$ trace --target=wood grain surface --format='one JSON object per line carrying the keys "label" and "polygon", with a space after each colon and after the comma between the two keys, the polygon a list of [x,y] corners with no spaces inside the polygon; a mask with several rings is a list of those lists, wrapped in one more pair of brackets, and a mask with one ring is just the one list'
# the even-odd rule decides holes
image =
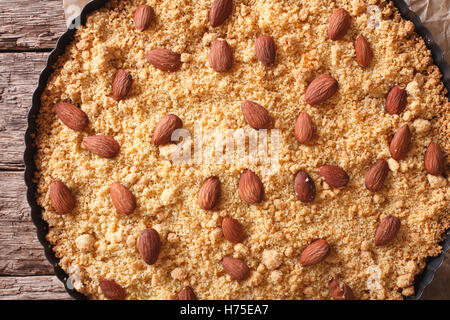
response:
{"label": "wood grain surface", "polygon": [[[31,96],[37,84],[38,75],[45,65],[49,51],[53,49],[59,36],[64,32],[65,26],[62,0],[26,0],[22,1],[0,0],[0,244],[0,300],[9,299],[70,299],[61,282],[54,276],[52,267],[45,258],[43,249],[36,237],[36,231],[30,217],[30,210],[25,198],[26,189],[23,180],[24,163],[22,159],[24,148],[23,138],[26,127],[26,114],[31,104]],[[450,258],[447,254],[446,263],[438,272],[434,281],[425,291],[423,299],[450,299]]]}

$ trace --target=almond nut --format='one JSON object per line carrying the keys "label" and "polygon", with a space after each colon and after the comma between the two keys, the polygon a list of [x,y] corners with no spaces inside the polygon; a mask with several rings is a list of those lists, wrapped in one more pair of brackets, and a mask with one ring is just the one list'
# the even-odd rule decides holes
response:
{"label": "almond nut", "polygon": [[268,111],[263,107],[257,103],[248,100],[241,103],[241,107],[244,117],[247,122],[252,128],[257,129],[269,129],[272,124],[272,118]]}
{"label": "almond nut", "polygon": [[229,257],[224,257],[221,262],[222,266],[223,267],[225,272],[234,280],[238,280],[238,281],[246,279],[248,276],[250,271],[246,263],[244,262],[240,259]]}
{"label": "almond nut", "polygon": [[138,31],[143,31],[149,27],[154,20],[155,19],[155,15],[154,10],[151,6],[145,5],[139,5],[136,10],[134,16],[134,22],[135,26]]}
{"label": "almond nut", "polygon": [[407,101],[407,94],[406,90],[401,88],[398,86],[394,86],[390,91],[387,97],[385,107],[388,113],[392,115],[397,114],[397,115],[404,111]]}
{"label": "almond nut", "polygon": [[314,241],[305,248],[301,254],[300,259],[300,264],[304,267],[316,264],[322,261],[329,255],[330,251],[330,247],[327,241],[323,239],[319,239]]}
{"label": "almond nut", "polygon": [[322,74],[314,79],[309,85],[306,90],[305,95],[305,100],[308,104],[312,105],[316,105],[321,103],[333,96],[337,92],[338,88],[338,82],[333,77],[328,74]]}
{"label": "almond nut", "polygon": [[225,217],[222,222],[222,228],[225,239],[226,239],[231,242],[235,243],[239,243],[243,241],[244,239],[244,235],[241,224],[237,220],[230,217]]}
{"label": "almond nut", "polygon": [[86,149],[95,154],[101,157],[106,158],[113,158],[119,153],[120,149],[119,145],[112,137],[103,135],[97,135],[93,136],[88,136],[83,139],[83,144]]}
{"label": "almond nut", "polygon": [[100,287],[105,297],[111,300],[124,300],[126,295],[125,290],[119,285],[114,281],[112,280],[101,279],[99,282]]}
{"label": "almond nut", "polygon": [[227,18],[228,18],[232,11],[233,5],[232,0],[215,0],[211,7],[209,18],[210,24],[212,27],[216,27],[224,23]]}
{"label": "almond nut", "polygon": [[217,72],[224,72],[228,71],[232,68],[233,60],[233,55],[232,50],[226,40],[220,39],[216,39],[212,44],[209,57],[209,61],[211,68]]}
{"label": "almond nut", "polygon": [[401,223],[399,218],[391,215],[387,215],[381,222],[376,231],[375,238],[375,246],[384,246],[391,242],[395,238],[399,231]]}
{"label": "almond nut", "polygon": [[257,58],[261,61],[264,66],[268,67],[272,66],[275,62],[276,52],[276,48],[274,40],[271,36],[265,35],[258,37],[255,43],[255,50]]}
{"label": "almond nut", "polygon": [[357,63],[361,66],[363,67],[367,67],[370,63],[372,59],[372,51],[369,43],[365,37],[361,35],[356,38],[354,46],[355,46],[356,58]]}
{"label": "almond nut", "polygon": [[158,48],[159,49],[154,49],[147,52],[147,58],[148,62],[158,69],[168,72],[173,72],[177,71],[181,68],[182,64],[181,59],[181,55],[170,50]]}
{"label": "almond nut", "polygon": [[211,177],[206,179],[203,184],[198,194],[198,203],[200,208],[204,210],[209,210],[213,209],[217,202],[220,196],[221,191],[220,180],[216,177]]}
{"label": "almond nut", "polygon": [[178,300],[197,300],[197,298],[194,292],[191,287],[187,286],[180,291],[180,292],[178,296]]}
{"label": "almond nut", "polygon": [[264,190],[263,184],[260,179],[255,173],[248,169],[246,169],[241,173],[239,183],[239,192],[241,199],[250,204],[254,204],[259,203],[263,200]]}
{"label": "almond nut", "polygon": [[160,242],[160,238],[158,233],[155,229],[151,228],[146,228],[141,234],[138,240],[138,250],[141,256],[145,263],[149,265],[153,265],[157,261],[160,251],[161,244]]}
{"label": "almond nut", "polygon": [[319,175],[324,179],[326,183],[332,187],[336,188],[340,188],[343,187],[348,184],[349,181],[349,177],[345,170],[338,166],[332,165],[325,165],[319,168]]}
{"label": "almond nut", "polygon": [[365,179],[365,185],[367,189],[373,192],[379,191],[383,186],[385,180],[387,176],[389,169],[387,161],[383,159],[380,159],[370,168],[366,174]]}
{"label": "almond nut", "polygon": [[133,194],[125,187],[119,183],[115,182],[110,185],[110,195],[113,203],[118,213],[126,215],[131,214],[135,210],[136,206],[135,198]]}
{"label": "almond nut", "polygon": [[390,144],[390,152],[393,159],[397,160],[401,160],[405,158],[409,150],[411,141],[411,134],[409,128],[407,124],[404,125],[398,129],[393,138]]}
{"label": "almond nut", "polygon": [[311,202],[314,200],[316,193],[315,183],[314,182],[311,178],[306,171],[300,170],[296,175],[294,183],[294,189],[298,199],[303,202]]}
{"label": "almond nut", "polygon": [[314,126],[312,121],[310,117],[306,112],[302,112],[298,117],[295,124],[294,131],[295,136],[298,141],[302,144],[306,144],[310,142],[313,137],[314,133]]}
{"label": "almond nut", "polygon": [[336,300],[355,300],[355,298],[352,290],[347,284],[342,282],[340,285],[339,282],[333,278],[331,278],[328,285],[330,293],[331,296]]}
{"label": "almond nut", "polygon": [[152,139],[153,144],[158,146],[164,144],[171,143],[172,133],[176,130],[182,128],[183,123],[181,119],[177,116],[172,114],[168,114],[160,120],[155,129]]}
{"label": "almond nut", "polygon": [[329,38],[334,41],[341,39],[345,36],[350,26],[351,21],[351,17],[349,13],[343,8],[338,8],[340,9],[335,10],[332,15],[329,22],[328,33]]}
{"label": "almond nut", "polygon": [[444,158],[441,150],[439,145],[435,142],[431,142],[429,145],[425,154],[425,167],[428,173],[436,176],[441,175],[444,171]]}
{"label": "almond nut", "polygon": [[69,103],[59,102],[55,104],[54,108],[57,115],[64,124],[68,127],[73,130],[80,131],[86,128],[89,122],[88,117],[85,112],[73,105]]}
{"label": "almond nut", "polygon": [[131,88],[132,83],[132,79],[131,75],[127,72],[123,70],[119,70],[116,75],[113,84],[112,88],[113,98],[117,101],[119,101],[125,98],[128,94]]}
{"label": "almond nut", "polygon": [[50,199],[53,209],[59,214],[65,214],[70,213],[73,209],[75,205],[74,199],[72,194],[69,188],[63,183],[59,181],[53,181],[50,185],[49,191]]}

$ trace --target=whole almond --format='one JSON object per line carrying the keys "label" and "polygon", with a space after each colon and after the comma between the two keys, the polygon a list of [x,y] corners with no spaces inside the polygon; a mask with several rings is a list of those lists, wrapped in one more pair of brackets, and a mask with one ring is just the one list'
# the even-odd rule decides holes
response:
{"label": "whole almond", "polygon": [[126,187],[119,183],[115,182],[110,185],[110,195],[113,203],[118,213],[126,215],[130,214],[134,211],[136,207],[136,203],[134,195]]}
{"label": "whole almond", "polygon": [[409,150],[411,141],[411,134],[409,128],[407,124],[404,125],[398,129],[393,138],[390,144],[390,152],[393,159],[397,160],[401,160],[405,158]]}
{"label": "whole almond", "polygon": [[352,290],[347,284],[342,282],[340,285],[339,282],[333,278],[332,277],[328,284],[330,295],[336,300],[355,300],[355,298]]}
{"label": "whole almond", "polygon": [[316,193],[315,183],[314,182],[306,171],[300,170],[296,175],[294,183],[294,189],[298,199],[303,202],[311,202],[314,200]]}
{"label": "whole almond", "polygon": [[370,168],[366,174],[365,179],[365,185],[367,189],[373,192],[379,191],[383,186],[389,170],[388,164],[386,160],[382,159],[380,159]]}
{"label": "whole almond", "polygon": [[86,128],[89,122],[87,114],[79,108],[69,103],[59,102],[55,104],[54,108],[57,115],[64,124],[68,127],[73,130],[80,131]]}
{"label": "whole almond", "polygon": [[126,295],[125,290],[119,285],[114,281],[112,280],[101,279],[99,282],[100,287],[105,297],[112,300],[124,300]]}
{"label": "whole almond", "polygon": [[312,105],[316,105],[321,103],[333,96],[337,92],[338,88],[338,82],[333,77],[328,74],[322,74],[314,79],[309,85],[306,90],[305,95],[305,100],[308,104]]}
{"label": "whole almond", "polygon": [[233,280],[238,280],[238,281],[246,279],[248,276],[250,271],[246,263],[240,259],[236,258],[228,257],[224,257],[221,262],[222,266],[227,274],[230,275]]}
{"label": "whole almond", "polygon": [[134,14],[134,22],[135,26],[138,31],[143,31],[149,27],[154,20],[155,19],[155,15],[154,10],[151,6],[145,5],[139,5],[136,10]]}
{"label": "whole almond", "polygon": [[141,256],[145,263],[149,265],[153,265],[157,261],[160,251],[161,244],[159,234],[155,229],[151,228],[146,228],[141,234],[138,240],[138,250]]}
{"label": "whole almond", "polygon": [[173,114],[168,114],[161,119],[157,125],[153,134],[152,140],[153,144],[158,146],[164,144],[170,143],[171,141],[172,133],[177,129],[181,129],[183,124],[181,119],[177,116]]}
{"label": "whole almond", "polygon": [[259,203],[263,200],[264,190],[263,184],[260,179],[255,173],[248,169],[246,169],[241,173],[239,183],[239,192],[241,199],[250,204],[254,204]]}
{"label": "whole almond", "polygon": [[112,88],[113,98],[117,101],[119,101],[125,98],[128,94],[131,88],[132,84],[132,79],[131,75],[127,72],[123,70],[119,70],[116,75],[113,84]]}
{"label": "whole almond", "polygon": [[86,149],[99,156],[105,158],[112,158],[116,156],[120,151],[120,147],[118,143],[112,137],[103,135],[97,135],[93,136],[88,136],[83,139],[83,144]]}
{"label": "whole almond", "polygon": [[221,190],[220,180],[216,177],[211,177],[206,179],[203,184],[198,194],[198,203],[200,208],[204,210],[209,210],[213,209],[217,202],[220,196]]}
{"label": "whole almond", "polygon": [[180,291],[180,292],[178,296],[178,300],[197,300],[197,298],[194,292],[191,287],[187,286]]}
{"label": "whole almond", "polygon": [[343,38],[346,34],[350,26],[351,21],[351,17],[349,13],[343,8],[338,8],[340,9],[335,10],[332,15],[329,22],[328,31],[328,35],[331,40],[335,41]]}
{"label": "whole almond", "polygon": [[147,52],[147,60],[156,68],[166,72],[173,72],[177,71],[181,68],[182,64],[181,59],[181,55],[170,50],[158,48],[159,49],[154,49]]}
{"label": "whole almond", "polygon": [[60,181],[52,181],[50,185],[49,191],[50,199],[53,209],[59,214],[66,214],[71,212],[75,206],[75,202],[72,194],[69,188],[65,184]]}
{"label": "whole almond", "polygon": [[329,255],[330,251],[330,247],[327,241],[323,239],[319,239],[314,241],[303,250],[300,257],[300,264],[304,267],[317,264],[325,259]]}
{"label": "whole almond", "polygon": [[407,94],[406,90],[401,88],[398,86],[394,86],[390,91],[388,94],[385,107],[388,113],[392,115],[395,114],[399,114],[404,111],[407,101]]}
{"label": "whole almond", "polygon": [[219,26],[225,22],[225,21],[229,16],[232,12],[233,5],[232,0],[215,0],[211,7],[209,16],[210,26],[215,27]]}
{"label": "whole almond", "polygon": [[387,215],[381,222],[376,231],[375,238],[375,246],[384,246],[388,244],[395,238],[399,231],[401,223],[399,218],[391,215]]}
{"label": "whole almond", "polygon": [[369,43],[365,37],[361,35],[356,38],[354,46],[355,46],[356,58],[357,63],[361,66],[363,67],[367,67],[370,63],[372,59],[372,51]]}
{"label": "whole almond", "polygon": [[436,176],[441,175],[444,171],[444,158],[441,150],[439,145],[435,142],[431,142],[429,145],[425,154],[425,167],[428,173]]}
{"label": "whole almond", "polygon": [[244,239],[244,235],[241,224],[237,220],[230,217],[225,217],[222,222],[222,229],[225,239],[226,239],[231,242],[235,243],[239,243],[243,241]]}
{"label": "whole almond", "polygon": [[244,117],[246,121],[252,128],[257,129],[269,129],[272,124],[272,118],[268,111],[263,107],[257,103],[252,101],[247,100],[247,101],[242,102],[241,107]]}
{"label": "whole almond", "polygon": [[349,177],[345,170],[338,166],[332,165],[325,165],[319,168],[319,175],[324,179],[327,184],[333,187],[338,188],[343,187],[348,184],[349,180]]}
{"label": "whole almond", "polygon": [[209,61],[211,68],[217,72],[224,72],[228,71],[232,68],[233,60],[233,55],[232,50],[226,40],[220,39],[216,39],[212,44],[210,51],[209,57]]}
{"label": "whole almond", "polygon": [[271,36],[265,35],[258,37],[255,43],[255,50],[257,58],[261,61],[264,66],[268,67],[272,66],[275,62],[276,52],[276,46],[274,40]]}
{"label": "whole almond", "polygon": [[310,142],[313,137],[314,133],[314,125],[310,117],[307,112],[302,112],[298,117],[295,124],[294,131],[295,136],[298,141],[302,144],[306,144]]}

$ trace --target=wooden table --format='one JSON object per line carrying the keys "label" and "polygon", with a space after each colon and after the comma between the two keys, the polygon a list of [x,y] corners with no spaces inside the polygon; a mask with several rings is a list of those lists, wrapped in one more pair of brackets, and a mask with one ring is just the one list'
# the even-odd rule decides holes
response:
{"label": "wooden table", "polygon": [[[26,189],[23,180],[24,164],[22,158],[24,147],[23,138],[26,127],[26,114],[31,104],[32,93],[36,86],[39,73],[44,67],[48,54],[55,46],[57,39],[66,30],[61,0],[24,0],[20,1],[0,0],[0,173],[0,299],[70,299],[63,286],[53,273],[52,267],[45,258],[43,249],[37,239],[35,228],[30,219],[30,210],[25,198]],[[433,298],[450,299],[450,262],[445,268],[441,268],[432,285],[427,288],[423,298]]]}

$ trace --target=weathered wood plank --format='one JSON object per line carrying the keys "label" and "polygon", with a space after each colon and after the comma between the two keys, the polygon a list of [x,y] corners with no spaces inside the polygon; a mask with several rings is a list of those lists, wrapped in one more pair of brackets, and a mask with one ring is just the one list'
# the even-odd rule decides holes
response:
{"label": "weathered wood plank", "polygon": [[58,38],[66,29],[64,18],[63,6],[61,0],[49,0],[45,1],[25,0],[21,1],[9,0],[2,0],[0,3],[0,50],[5,51],[9,50],[16,51],[34,49],[50,49],[54,48]]}
{"label": "weathered wood plank", "polygon": [[63,300],[67,300],[72,299],[67,293],[62,283],[54,276],[29,276],[27,277],[0,277],[0,300],[34,300],[38,299]]}

